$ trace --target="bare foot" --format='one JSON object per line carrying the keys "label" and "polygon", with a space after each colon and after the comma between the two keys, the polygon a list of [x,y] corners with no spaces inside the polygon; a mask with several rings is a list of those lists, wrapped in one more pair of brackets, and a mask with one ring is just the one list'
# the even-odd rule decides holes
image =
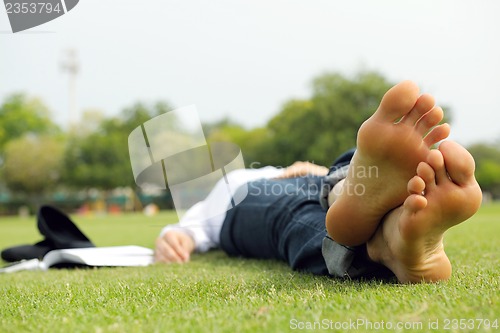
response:
{"label": "bare foot", "polygon": [[419,163],[425,161],[432,145],[446,138],[449,134],[449,126],[445,124],[436,126],[443,118],[443,112],[441,108],[434,106],[434,98],[427,94],[419,95],[419,90],[415,83],[407,80],[390,89],[384,96],[377,111],[360,127],[357,140],[357,150],[351,162],[349,173],[344,183],[341,194],[328,210],[326,224],[329,235],[340,244],[352,246],[363,244],[370,239],[385,214],[403,203],[407,196],[407,183],[412,178]]}
{"label": "bare foot", "polygon": [[453,142],[445,142],[440,145],[439,150],[433,150],[429,155],[427,161],[419,164],[417,170],[417,175],[408,182],[408,190],[410,194],[402,206],[388,214],[372,239],[366,244],[370,258],[385,265],[394,272],[400,282],[431,282],[449,279],[451,275],[451,265],[443,246],[443,235],[446,230],[468,219],[478,210],[482,199],[482,194],[479,186],[474,177],[474,161],[471,155],[461,146]]}

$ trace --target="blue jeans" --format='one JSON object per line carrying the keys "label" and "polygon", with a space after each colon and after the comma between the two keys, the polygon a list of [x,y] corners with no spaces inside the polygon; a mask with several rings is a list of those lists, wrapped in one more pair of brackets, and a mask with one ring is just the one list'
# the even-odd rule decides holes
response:
{"label": "blue jeans", "polygon": [[326,212],[322,209],[317,199],[322,177],[302,177],[279,180],[261,180],[248,183],[248,193],[243,201],[228,211],[221,230],[221,248],[230,255],[234,255],[253,258],[274,259],[286,261],[294,269],[310,271],[315,274],[329,274],[321,253],[321,242],[326,235],[325,222]]}
{"label": "blue jeans", "polygon": [[248,183],[248,193],[244,200],[228,211],[222,227],[220,236],[221,248],[229,255],[251,258],[276,259],[287,262],[292,269],[309,272],[314,274],[348,278],[372,277],[385,278],[393,276],[392,272],[383,266],[372,261],[368,258],[365,245],[357,247],[347,247],[334,242],[327,234],[325,225],[326,211],[320,206],[318,197],[322,185],[323,177],[317,176],[310,176],[288,179],[264,179]]}

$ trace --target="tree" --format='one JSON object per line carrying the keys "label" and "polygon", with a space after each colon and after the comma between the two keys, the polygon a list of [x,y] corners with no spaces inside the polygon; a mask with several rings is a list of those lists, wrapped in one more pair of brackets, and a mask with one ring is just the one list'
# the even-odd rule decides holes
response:
{"label": "tree", "polygon": [[265,144],[268,139],[268,130],[265,128],[256,128],[249,130],[238,124],[226,118],[218,122],[210,124],[203,124],[203,128],[207,138],[207,142],[210,144],[217,142],[228,142],[233,143],[240,147],[245,163],[246,167],[251,167],[255,161],[259,161],[259,158],[257,148]]}
{"label": "tree", "polygon": [[128,136],[136,127],[156,116],[168,111],[172,108],[165,102],[160,102],[151,106],[141,103],[137,103],[123,110],[120,116],[102,119],[96,130],[92,132],[85,131],[81,133],[76,132],[69,140],[64,159],[64,180],[70,186],[80,188],[96,188],[106,190],[124,186],[132,186],[134,182],[128,150]]}
{"label": "tree", "polygon": [[500,147],[497,145],[480,143],[468,147],[469,152],[473,155],[476,163],[476,169],[475,173],[477,180],[483,191],[490,192],[494,198],[500,198]]}
{"label": "tree", "polygon": [[95,132],[99,131],[100,127],[102,123],[106,118],[105,113],[98,109],[85,109],[82,114],[81,119],[76,126],[70,126],[70,131],[69,129],[70,136],[76,136],[83,137],[91,134]]}
{"label": "tree", "polygon": [[9,141],[22,137],[25,133],[44,134],[52,134],[59,133],[59,127],[54,124],[50,118],[50,113],[48,109],[41,100],[34,98],[29,98],[23,94],[12,94],[6,98],[4,102],[0,107],[0,124],[3,124],[0,128],[0,153]]}
{"label": "tree", "polygon": [[120,132],[113,132],[104,134],[100,133],[93,133],[83,138],[71,138],[65,154],[64,163],[65,182],[71,187],[82,188],[97,188],[107,190],[122,186],[128,186],[133,181],[133,177],[128,156],[128,150],[126,144],[126,138]]}
{"label": "tree", "polygon": [[3,169],[3,176],[5,184],[11,192],[27,195],[30,199],[35,200],[48,192],[54,188],[61,176],[61,170],[64,147],[64,143],[57,138],[45,136],[38,136],[31,134],[8,142],[5,147],[5,163]]}

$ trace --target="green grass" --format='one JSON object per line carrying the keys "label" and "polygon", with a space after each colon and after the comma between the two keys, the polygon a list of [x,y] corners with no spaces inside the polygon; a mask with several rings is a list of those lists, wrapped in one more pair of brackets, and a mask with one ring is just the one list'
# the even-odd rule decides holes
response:
{"label": "green grass", "polygon": [[[139,268],[112,268],[69,270],[51,270],[47,272],[24,272],[0,275],[0,332],[280,332],[295,331],[312,331],[306,326],[300,330],[301,325],[319,325],[331,332],[337,331],[444,332],[468,332],[483,331],[500,332],[500,328],[478,328],[481,319],[500,320],[500,265],[498,239],[500,232],[500,204],[483,207],[478,214],[469,221],[449,231],[445,239],[447,252],[454,266],[454,273],[450,282],[421,285],[402,285],[377,282],[344,281],[294,272],[282,263],[273,261],[243,260],[228,257],[218,250],[204,255],[195,255],[188,265],[157,265]],[[163,224],[175,222],[175,214],[169,212],[150,218],[139,215],[73,217],[76,223],[99,246],[134,244],[153,248],[155,238]],[[36,230],[35,219],[3,218],[0,222],[0,248],[41,240]],[[414,325],[414,329],[396,329],[398,323]],[[463,322],[463,330],[454,319],[478,320]],[[336,329],[336,325],[348,325],[352,322],[360,325]],[[393,324],[393,329],[380,329]]]}

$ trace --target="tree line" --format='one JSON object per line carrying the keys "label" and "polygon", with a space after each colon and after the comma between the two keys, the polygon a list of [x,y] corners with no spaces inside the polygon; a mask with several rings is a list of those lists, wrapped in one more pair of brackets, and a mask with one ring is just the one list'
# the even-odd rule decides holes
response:
{"label": "tree line", "polygon": [[[151,104],[139,102],[126,108],[116,116],[108,117],[97,111],[86,111],[78,124],[63,131],[51,118],[50,112],[40,99],[30,97],[19,92],[6,97],[0,107],[0,201],[7,194],[33,203],[56,193],[73,193],[90,189],[106,191],[119,187],[127,187],[140,192],[135,186],[128,153],[127,140],[131,131],[148,120],[173,109],[170,103],[162,101]],[[208,142],[227,141],[237,144],[241,148],[246,165],[250,167],[270,165],[286,166],[300,160],[313,162],[327,166],[340,154],[346,150],[355,147],[357,130],[364,120],[368,118],[377,107],[383,95],[393,84],[377,72],[362,72],[350,77],[337,73],[325,73],[313,79],[311,93],[307,99],[288,99],[264,127],[248,128],[227,118],[216,122],[202,124]],[[482,188],[496,198],[500,197],[500,147],[493,143],[479,143],[468,147],[476,160],[476,176]]]}

